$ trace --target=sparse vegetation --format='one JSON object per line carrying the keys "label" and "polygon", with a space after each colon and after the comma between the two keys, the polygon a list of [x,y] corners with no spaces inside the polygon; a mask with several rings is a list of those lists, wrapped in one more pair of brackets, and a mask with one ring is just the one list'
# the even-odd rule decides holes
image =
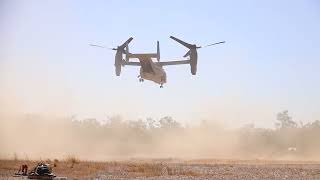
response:
{"label": "sparse vegetation", "polygon": [[[305,162],[299,161],[273,161],[269,159],[308,159],[317,160],[320,148],[320,144],[317,140],[320,136],[320,120],[304,124],[299,124],[290,117],[288,110],[277,114],[276,129],[267,129],[257,128],[252,124],[236,129],[226,129],[206,121],[197,126],[183,126],[169,116],[158,120],[151,119],[135,121],[124,121],[118,117],[110,118],[104,125],[94,119],[90,119],[79,121],[70,121],[66,119],[46,125],[51,128],[67,130],[61,137],[57,134],[49,138],[51,142],[55,142],[55,146],[50,146],[53,148],[62,141],[64,146],[62,148],[68,150],[76,150],[76,153],[69,153],[61,160],[54,158],[47,158],[46,162],[53,164],[53,171],[56,175],[65,176],[71,179],[123,179],[138,178],[168,179],[191,178],[214,179],[218,178],[241,179],[295,179],[299,178],[312,179],[320,178],[318,161]],[[235,159],[225,160],[206,159],[185,161],[171,158],[139,160],[102,162],[97,162],[81,160],[76,154],[87,153],[92,157],[96,154],[104,154],[123,157],[138,154],[156,154],[160,152],[174,156],[196,154],[206,155],[212,157],[221,158],[225,155],[232,154]],[[20,161],[17,153],[13,153],[13,160],[0,160],[0,179],[12,176],[18,169],[21,164],[28,164],[29,168],[33,167],[39,162],[33,161]],[[32,117],[31,125],[43,122],[37,117]],[[35,137],[42,131],[30,132]],[[244,159],[252,159],[247,161],[234,160],[240,157]],[[36,145],[32,141],[27,145],[32,146]],[[289,152],[288,147],[296,149]]]}
{"label": "sparse vegetation", "polygon": [[[320,179],[319,163],[313,162],[296,162],[274,161],[265,161],[253,160],[249,161],[233,160],[221,160],[207,159],[187,161],[178,160],[172,161],[171,160],[167,161],[161,160],[161,162],[155,159],[141,161],[137,160],[112,162],[95,162],[83,161],[73,168],[69,168],[70,164],[66,161],[60,161],[58,167],[53,168],[53,172],[58,176],[63,177],[68,177],[68,179],[149,179],[190,179],[194,178],[203,179]],[[27,164],[30,168],[34,167],[37,163],[36,161],[26,161],[0,160],[0,179],[16,179],[11,176],[18,170],[20,164]]]}
{"label": "sparse vegetation", "polygon": [[75,157],[77,156],[73,154],[69,154],[68,156],[67,154],[65,161],[70,164],[70,167],[73,168],[75,164],[81,163],[80,162],[79,158]]}
{"label": "sparse vegetation", "polygon": [[59,160],[58,159],[54,159],[53,163],[53,167],[57,167],[58,166]]}
{"label": "sparse vegetation", "polygon": [[[128,121],[124,120],[119,116],[110,117],[102,123],[94,119],[90,119],[78,120],[66,118],[46,119],[46,117],[31,115],[25,116],[24,118],[14,119],[10,121],[14,126],[8,127],[7,132],[19,132],[24,135],[24,139],[34,139],[35,136],[39,139],[21,143],[20,136],[11,135],[13,142],[19,142],[16,146],[12,145],[7,149],[18,150],[22,146],[31,159],[37,158],[41,155],[32,152],[41,152],[42,157],[57,158],[65,158],[72,168],[79,162],[79,158],[71,154],[74,153],[83,159],[102,160],[112,157],[143,157],[144,155],[148,157],[176,157],[180,158],[189,157],[196,158],[207,157],[222,158],[227,157],[247,159],[320,159],[320,140],[320,121],[316,120],[305,124],[296,122],[290,115],[288,111],[282,111],[275,117],[275,129],[256,128],[253,123],[237,129],[227,129],[222,126],[210,121],[204,121],[198,125],[190,126],[186,126],[168,116],[158,119],[147,118],[136,121]],[[50,156],[48,152],[57,152],[55,151],[66,152],[54,157]],[[52,129],[56,130],[54,136],[48,134],[47,132]],[[18,123],[22,120],[26,120],[29,124]],[[18,157],[21,152],[17,152],[13,157]],[[36,127],[42,127],[36,131],[32,131]],[[289,151],[288,148],[294,148],[296,151]],[[52,162],[56,166],[58,162]],[[44,142],[47,146],[43,146]]]}
{"label": "sparse vegetation", "polygon": [[17,153],[13,153],[13,159],[14,161],[18,161],[18,157]]}

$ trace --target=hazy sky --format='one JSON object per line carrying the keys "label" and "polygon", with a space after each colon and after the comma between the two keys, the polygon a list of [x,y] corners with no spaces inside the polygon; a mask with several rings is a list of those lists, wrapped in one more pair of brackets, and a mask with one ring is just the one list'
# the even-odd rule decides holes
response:
{"label": "hazy sky", "polygon": [[[56,114],[64,116],[75,115],[79,117],[95,117],[102,119],[108,116],[119,114],[126,118],[134,119],[169,115],[180,121],[197,121],[203,119],[211,119],[224,121],[231,125],[240,125],[246,123],[255,123],[259,126],[272,126],[277,112],[288,109],[295,120],[307,122],[320,118],[320,2],[315,0],[223,1],[116,1],[14,0],[0,0],[0,107],[2,112],[10,112]],[[89,43],[96,43],[108,46],[115,46],[121,44],[130,36],[134,37],[130,47],[131,52],[156,52],[156,41],[160,40],[161,56],[164,60],[179,59],[187,49],[168,38],[171,34],[188,42],[200,45],[225,40],[226,44],[199,50],[198,73],[195,77],[191,75],[189,65],[165,67],[169,81],[163,89],[151,82],[139,83],[137,76],[139,72],[138,66],[124,68],[120,77],[116,77],[114,71],[114,52],[90,47]]]}

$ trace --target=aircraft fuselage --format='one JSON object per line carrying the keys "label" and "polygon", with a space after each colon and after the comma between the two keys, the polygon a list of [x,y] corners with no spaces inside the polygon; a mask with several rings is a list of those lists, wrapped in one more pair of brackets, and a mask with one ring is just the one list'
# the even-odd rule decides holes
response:
{"label": "aircraft fuselage", "polygon": [[139,59],[141,65],[140,70],[140,78],[152,81],[161,85],[165,83],[166,83],[166,74],[164,70],[161,65],[154,63],[151,58],[142,58],[144,59]]}

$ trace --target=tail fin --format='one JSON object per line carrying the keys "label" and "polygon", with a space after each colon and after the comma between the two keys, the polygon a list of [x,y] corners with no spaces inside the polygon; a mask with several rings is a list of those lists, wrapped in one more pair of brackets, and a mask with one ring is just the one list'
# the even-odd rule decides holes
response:
{"label": "tail fin", "polygon": [[157,41],[157,57],[158,63],[160,60],[160,48],[159,41]]}

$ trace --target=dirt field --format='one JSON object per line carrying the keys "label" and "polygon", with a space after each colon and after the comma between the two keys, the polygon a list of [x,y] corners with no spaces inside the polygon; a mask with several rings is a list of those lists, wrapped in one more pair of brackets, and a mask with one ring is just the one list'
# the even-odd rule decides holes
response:
{"label": "dirt field", "polygon": [[[53,167],[53,172],[58,176],[64,176],[69,178],[67,179],[320,179],[320,162],[269,161],[253,160],[249,161],[239,160],[187,160],[157,159],[150,159],[146,160],[136,160],[104,162],[72,161],[67,162],[63,161],[58,162],[56,167]],[[0,160],[0,179],[24,179],[20,177],[12,177],[19,167],[20,164],[24,163],[28,164],[30,170],[37,162],[33,161],[24,161]]]}

